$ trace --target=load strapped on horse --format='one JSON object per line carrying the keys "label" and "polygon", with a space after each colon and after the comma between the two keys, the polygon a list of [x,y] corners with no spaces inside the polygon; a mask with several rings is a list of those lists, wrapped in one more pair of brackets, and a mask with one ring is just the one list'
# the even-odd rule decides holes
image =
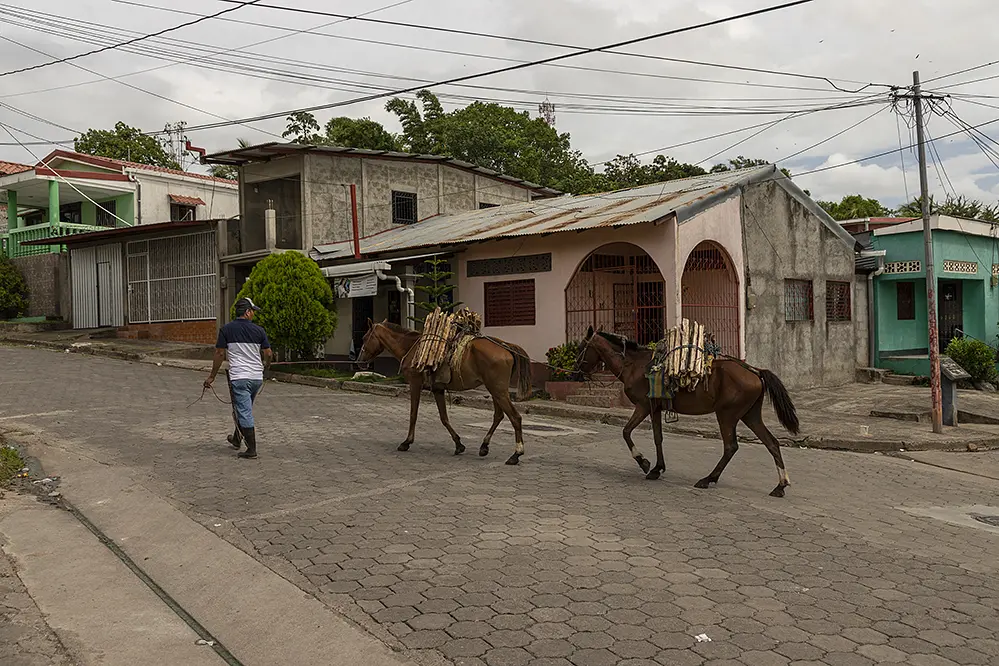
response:
{"label": "load strapped on horse", "polygon": [[428,386],[451,384],[452,376],[460,381],[462,363],[471,343],[481,335],[482,320],[481,316],[467,308],[463,308],[451,314],[445,313],[438,307],[425,318],[423,331],[414,348],[412,363],[413,369],[423,373]]}
{"label": "load strapped on horse", "polygon": [[670,423],[678,421],[678,415],[672,405],[673,397],[681,390],[694,391],[699,383],[707,380],[710,376],[713,362],[720,353],[720,348],[715,342],[713,336],[705,331],[704,326],[683,318],[681,324],[667,331],[666,336],[656,344],[649,369],[646,374],[649,384],[648,398],[665,400],[667,407],[665,416],[666,422]]}

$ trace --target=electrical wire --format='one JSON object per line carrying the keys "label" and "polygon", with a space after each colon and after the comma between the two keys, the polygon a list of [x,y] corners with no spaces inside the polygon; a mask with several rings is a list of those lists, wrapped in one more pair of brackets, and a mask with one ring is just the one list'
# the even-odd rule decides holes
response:
{"label": "electrical wire", "polygon": [[57,59],[50,62],[38,64],[0,73],[0,78],[10,75],[31,71],[62,63],[66,63],[81,58],[116,49],[187,27],[236,11],[244,7],[258,3],[261,0],[236,0],[238,6],[225,9],[211,15],[201,16],[194,20],[137,37],[115,44],[99,48],[91,51]]}
{"label": "electrical wire", "polygon": [[996,60],[950,73],[948,74],[937,76],[926,80],[922,82],[922,85],[959,75],[961,74],[968,73],[999,64],[999,60]]}
{"label": "electrical wire", "polygon": [[899,118],[897,114],[895,117],[899,146],[899,155],[901,166],[904,190],[905,192],[906,202],[911,201],[907,182],[907,178],[901,134]]}
{"label": "electrical wire", "polygon": [[564,60],[579,56],[652,40],[727,23],[733,21],[773,12],[812,2],[816,0],[795,0],[785,3],[669,30],[598,47],[591,48],[491,70],[449,78],[427,85],[415,86],[389,92],[379,93],[336,102],[266,114],[223,123],[212,123],[189,127],[188,131],[219,128],[230,125],[284,117],[297,112],[311,112],[346,106],[407,93],[438,86],[464,82],[470,80]]}
{"label": "electrical wire", "polygon": [[[832,79],[828,77],[784,71],[686,59],[608,49],[602,49],[604,53],[642,59],[758,73],[822,81],[828,84],[838,91],[848,93],[857,93],[873,86],[892,87],[885,84],[878,84],[846,79]],[[587,48],[582,46],[555,42],[464,30],[378,19],[360,19],[369,23],[497,40],[572,50],[579,50]],[[285,6],[262,4],[258,7],[304,14],[344,18],[342,14]],[[178,12],[182,10],[155,6],[129,0],[111,0],[117,3],[153,9]],[[834,81],[838,81],[864,86],[854,91],[838,87]],[[232,19],[223,19],[253,25],[267,25]],[[342,38],[342,36],[323,33],[313,33],[329,37]],[[399,45],[388,42],[374,42],[394,46]],[[239,0],[219,0],[226,2],[236,2]]]}

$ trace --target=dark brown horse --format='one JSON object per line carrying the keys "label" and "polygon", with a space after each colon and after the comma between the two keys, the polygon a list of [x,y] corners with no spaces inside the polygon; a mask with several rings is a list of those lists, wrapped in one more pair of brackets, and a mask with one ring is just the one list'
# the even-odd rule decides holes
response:
{"label": "dark brown horse", "polygon": [[[762,421],[762,408],[765,395],[769,397],[782,426],[792,434],[799,433],[799,424],[794,405],[780,379],[769,370],[754,368],[736,359],[721,357],[714,360],[709,379],[699,382],[694,391],[679,391],[672,400],[672,408],[677,414],[695,415],[716,414],[724,444],[724,450],[720,461],[709,475],[695,483],[696,488],[708,488],[710,484],[717,483],[723,471],[738,449],[736,427],[740,420],[754,432],[774,458],[778,473],[778,485],[769,495],[782,498],[790,483],[782,458],[779,442]],[[665,400],[648,398],[649,384],[646,374],[652,360],[653,352],[619,336],[601,332],[595,333],[591,326],[581,345],[577,366],[585,373],[590,373],[601,364],[624,384],[625,393],[635,406],[635,411],[623,429],[623,436],[634,458],[650,480],[658,479],[665,468],[662,444],[662,415]],[[634,429],[651,413],[657,460],[655,468],[636,450],[631,436]]]}
{"label": "dark brown horse", "polygon": [[[450,434],[455,444],[455,456],[466,451],[459,435],[452,427],[447,416],[445,391],[467,391],[484,385],[492,397],[494,408],[493,421],[480,446],[479,456],[488,456],[491,438],[505,415],[509,418],[515,433],[516,449],[505,464],[516,465],[524,452],[522,420],[510,397],[511,380],[517,375],[517,400],[524,400],[530,397],[532,388],[529,357],[523,349],[515,345],[498,340],[482,337],[474,340],[467,348],[458,373],[453,373],[448,384],[434,383],[429,387],[436,401],[441,421]],[[386,350],[400,362],[400,372],[409,384],[411,397],[410,423],[407,439],[397,447],[399,451],[408,451],[415,438],[415,431],[421,395],[425,380],[424,373],[413,367],[411,351],[421,336],[419,332],[385,321],[375,324],[369,320],[369,329],[365,335],[358,357],[358,363],[366,363]]]}

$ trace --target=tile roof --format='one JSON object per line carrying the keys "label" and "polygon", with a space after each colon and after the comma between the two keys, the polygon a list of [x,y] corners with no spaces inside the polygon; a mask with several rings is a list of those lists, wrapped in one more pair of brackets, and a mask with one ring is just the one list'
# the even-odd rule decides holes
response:
{"label": "tile roof", "polygon": [[199,197],[171,194],[170,194],[168,196],[170,201],[177,204],[194,206],[201,205],[206,205],[204,201]]}
{"label": "tile roof", "polygon": [[33,169],[31,165],[9,162],[0,160],[0,175],[9,175]]}
{"label": "tile roof", "polygon": [[133,162],[125,160],[85,154],[64,150],[55,150],[43,159],[37,166],[44,166],[54,159],[65,159],[76,160],[96,166],[112,169],[135,169],[181,176],[213,182],[224,183],[230,185],[238,185],[238,181],[215,177],[210,175]]}

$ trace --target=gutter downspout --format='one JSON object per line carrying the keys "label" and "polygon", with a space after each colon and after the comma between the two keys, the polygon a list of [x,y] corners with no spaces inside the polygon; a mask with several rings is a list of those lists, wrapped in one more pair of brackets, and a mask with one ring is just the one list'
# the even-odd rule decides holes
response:
{"label": "gutter downspout", "polygon": [[136,198],[135,204],[134,219],[135,225],[137,226],[142,224],[142,208],[141,204],[142,200],[141,195],[141,183],[136,178],[134,174],[129,174],[129,180],[135,184]]}
{"label": "gutter downspout", "polygon": [[401,280],[398,276],[388,276],[380,269],[376,271],[376,275],[380,280],[387,281],[395,281],[397,291],[407,294],[406,313],[406,317],[404,321],[408,322],[413,320],[415,316],[415,294],[412,289],[404,287]]}
{"label": "gutter downspout", "polygon": [[875,346],[875,337],[876,327],[874,301],[874,278],[883,274],[885,270],[884,263],[884,257],[886,252],[883,250],[875,253],[863,252],[862,255],[878,257],[878,268],[867,275],[868,317],[868,333],[869,367],[873,368],[876,367],[877,356]]}

